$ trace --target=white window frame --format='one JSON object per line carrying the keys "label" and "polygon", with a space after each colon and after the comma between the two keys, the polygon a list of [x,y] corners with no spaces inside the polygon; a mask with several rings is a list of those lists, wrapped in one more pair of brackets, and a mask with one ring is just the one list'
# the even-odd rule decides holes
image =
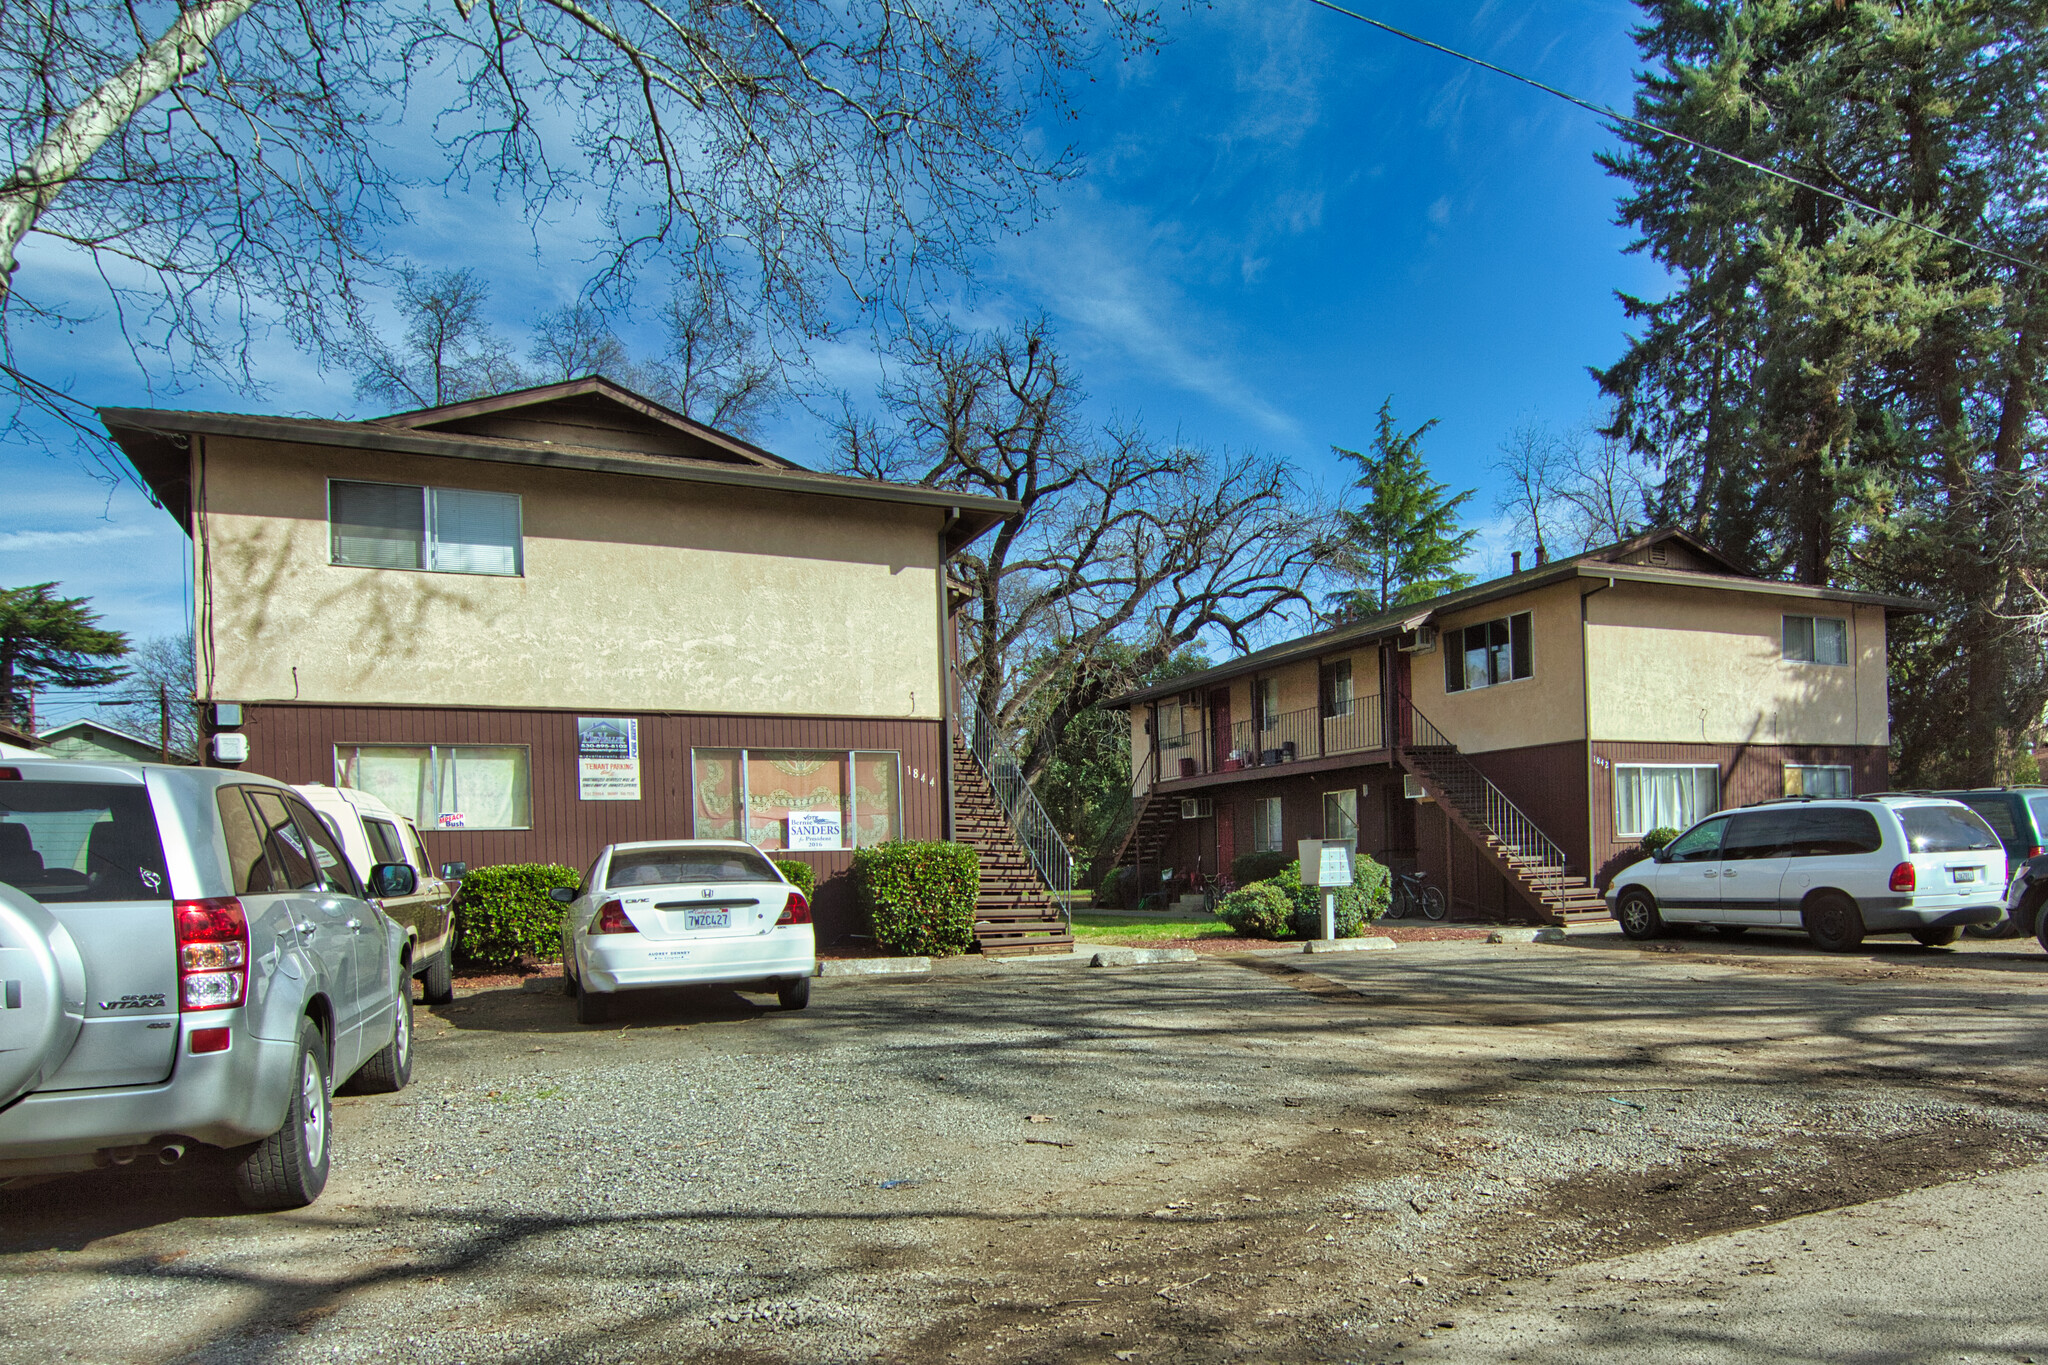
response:
{"label": "white window frame", "polygon": [[[1784,767],[1784,795],[1806,795],[1832,799],[1847,798],[1853,795],[1854,769],[1850,764],[1803,764],[1785,763]],[[1814,792],[1807,785],[1806,774],[1839,774],[1841,790],[1837,792]],[[1791,791],[1791,780],[1794,773],[1801,774],[1800,791]]]}
{"label": "white window frame", "polygon": [[[1284,850],[1284,808],[1281,796],[1253,798],[1252,828],[1254,852],[1278,852]],[[1266,817],[1264,823],[1268,827],[1262,830],[1262,814]]]}
{"label": "white window frame", "polygon": [[[1851,665],[1852,658],[1850,625],[1847,618],[1786,613],[1781,619],[1781,657],[1784,662],[1808,664],[1830,667],[1843,667]],[[1840,627],[1841,659],[1823,659],[1819,657],[1820,652],[1818,622],[1831,622]],[[1793,622],[1805,622],[1806,646],[1811,656],[1803,656],[1795,652],[1790,637]]]}
{"label": "white window frame", "polygon": [[[524,577],[523,496],[498,490],[466,489],[362,479],[328,478],[327,483],[329,564],[338,567],[380,570],[463,574],[473,576]],[[420,563],[417,567],[362,564],[337,558],[335,507],[335,488],[337,484],[357,484],[417,490],[421,497],[421,524]],[[511,499],[513,509],[514,531],[512,545],[513,566],[509,571],[469,568],[444,568],[435,563],[435,547],[441,543],[436,534],[436,494],[472,494]]]}
{"label": "white window frame", "polygon": [[1615,763],[1611,769],[1612,800],[1616,838],[1639,838],[1648,833],[1648,829],[1623,829],[1622,808],[1622,772],[1627,771],[1649,772],[1654,771],[1712,771],[1715,775],[1715,792],[1707,809],[1697,811],[1688,819],[1681,821],[1676,827],[1682,830],[1714,813],[1720,806],[1722,791],[1722,776],[1720,765],[1703,763]]}
{"label": "white window frame", "polygon": [[774,747],[751,749],[733,746],[706,745],[689,750],[690,780],[689,804],[692,838],[729,838],[726,834],[701,835],[696,829],[697,800],[695,791],[698,753],[731,753],[739,755],[735,779],[736,796],[740,812],[740,839],[746,840],[751,821],[748,757],[792,753],[836,754],[842,761],[847,778],[840,847],[836,850],[760,850],[765,854],[780,856],[793,852],[850,852],[863,845],[848,840],[857,839],[860,808],[853,764],[859,756],[887,755],[895,759],[896,775],[893,820],[897,840],[904,839],[903,790],[906,768],[900,750]]}
{"label": "white window frame", "polygon": [[[1358,788],[1322,792],[1323,812],[1323,836],[1326,840],[1350,838],[1356,843],[1359,833],[1358,821],[1359,815]],[[1347,834],[1331,831],[1329,815],[1331,799],[1350,798],[1350,817],[1352,828]]]}
{"label": "white window frame", "polygon": [[[344,751],[387,750],[425,751],[427,755],[427,771],[429,779],[434,785],[431,799],[436,811],[427,817],[431,827],[439,833],[486,831],[521,831],[533,829],[533,770],[531,746],[523,744],[428,744],[385,741],[359,741],[334,744],[335,786],[353,786],[342,756]],[[441,758],[444,753],[465,749],[517,750],[524,756],[526,800],[524,814],[525,823],[502,825],[482,825],[465,823],[459,826],[443,826],[439,825]],[[418,812],[397,812],[417,825]]]}

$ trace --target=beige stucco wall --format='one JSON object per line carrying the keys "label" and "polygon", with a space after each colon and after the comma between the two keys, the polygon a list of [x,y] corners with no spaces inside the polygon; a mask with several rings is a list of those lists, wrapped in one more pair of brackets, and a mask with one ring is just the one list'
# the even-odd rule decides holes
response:
{"label": "beige stucco wall", "polygon": [[[1465,752],[1478,752],[1582,740],[1585,735],[1585,697],[1579,631],[1579,583],[1568,581],[1440,617],[1438,651],[1411,656],[1411,685],[1415,706]],[[1532,613],[1532,678],[1454,693],[1445,692],[1443,659],[1449,630],[1526,611]]]}
{"label": "beige stucco wall", "polygon": [[[219,699],[938,718],[942,699],[939,510],[623,476],[212,439],[206,442],[204,536],[194,542],[209,591],[213,695]],[[520,578],[346,567],[329,564],[328,476],[518,493],[522,498],[525,570]]]}
{"label": "beige stucco wall", "polygon": [[[1769,595],[1680,588],[1621,582],[1589,599],[1588,650],[1593,680],[1591,723],[1594,739],[1654,742],[1875,745],[1889,743],[1885,620],[1882,609]],[[1850,622],[1849,664],[1840,666],[1790,662],[1782,659],[1782,619],[1786,614],[1842,617]]]}

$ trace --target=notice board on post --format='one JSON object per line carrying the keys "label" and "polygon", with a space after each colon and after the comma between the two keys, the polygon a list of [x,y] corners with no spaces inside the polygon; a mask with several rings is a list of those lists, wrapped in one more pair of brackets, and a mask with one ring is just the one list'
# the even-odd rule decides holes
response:
{"label": "notice board on post", "polygon": [[577,718],[579,798],[585,801],[617,801],[642,799],[637,718]]}

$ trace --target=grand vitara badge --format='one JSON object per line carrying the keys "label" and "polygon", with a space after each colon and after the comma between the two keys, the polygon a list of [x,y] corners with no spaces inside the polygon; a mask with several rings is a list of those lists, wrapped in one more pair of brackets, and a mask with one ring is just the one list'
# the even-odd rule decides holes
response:
{"label": "grand vitara badge", "polygon": [[161,1009],[166,1006],[166,997],[163,993],[148,994],[127,994],[114,1000],[105,1000],[98,1002],[98,1007],[103,1010],[115,1011],[124,1010],[152,1010]]}

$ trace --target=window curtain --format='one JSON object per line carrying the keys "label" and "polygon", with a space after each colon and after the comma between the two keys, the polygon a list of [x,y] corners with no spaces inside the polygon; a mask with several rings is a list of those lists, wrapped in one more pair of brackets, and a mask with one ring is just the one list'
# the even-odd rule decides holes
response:
{"label": "window curtain", "polygon": [[1279,798],[1260,798],[1253,801],[1254,846],[1256,851],[1278,851],[1281,846],[1281,803]]}
{"label": "window curtain", "polygon": [[406,815],[423,827],[433,827],[435,820],[430,750],[424,747],[377,747],[358,747],[343,751],[340,784],[373,794],[393,810]]}
{"label": "window curtain", "polygon": [[899,755],[888,752],[855,754],[854,761],[855,846],[866,847],[900,838],[900,792]]}
{"label": "window curtain", "polygon": [[1351,790],[1324,794],[1324,839],[1356,839],[1358,835],[1357,808],[1357,791]]}
{"label": "window curtain", "polygon": [[828,813],[838,815],[842,822],[841,847],[846,846],[846,754],[842,752],[748,751],[745,759],[748,841],[767,851],[787,849],[787,820],[794,813]]}
{"label": "window curtain", "polygon": [[1827,798],[1846,798],[1852,795],[1851,769],[1845,766],[1788,765],[1784,769],[1784,794],[1789,796],[1802,795]]}
{"label": "window curtain", "polygon": [[462,829],[528,828],[529,799],[526,749],[513,746],[463,746],[438,749],[438,815],[457,812],[463,816]]}
{"label": "window curtain", "polygon": [[381,568],[420,568],[424,525],[422,489],[417,486],[337,481],[330,482],[332,549],[334,563]]}
{"label": "window curtain", "polygon": [[739,750],[699,750],[693,752],[693,837],[706,838],[738,839],[744,837],[740,819]]}
{"label": "window curtain", "polygon": [[428,543],[429,567],[446,572],[510,575],[520,574],[521,510],[517,495],[437,488],[428,490],[431,507],[431,533]]}
{"label": "window curtain", "polygon": [[1718,802],[1718,769],[1711,767],[1615,767],[1616,831],[1619,836],[1638,836],[1661,827],[1684,829],[1715,809]]}

